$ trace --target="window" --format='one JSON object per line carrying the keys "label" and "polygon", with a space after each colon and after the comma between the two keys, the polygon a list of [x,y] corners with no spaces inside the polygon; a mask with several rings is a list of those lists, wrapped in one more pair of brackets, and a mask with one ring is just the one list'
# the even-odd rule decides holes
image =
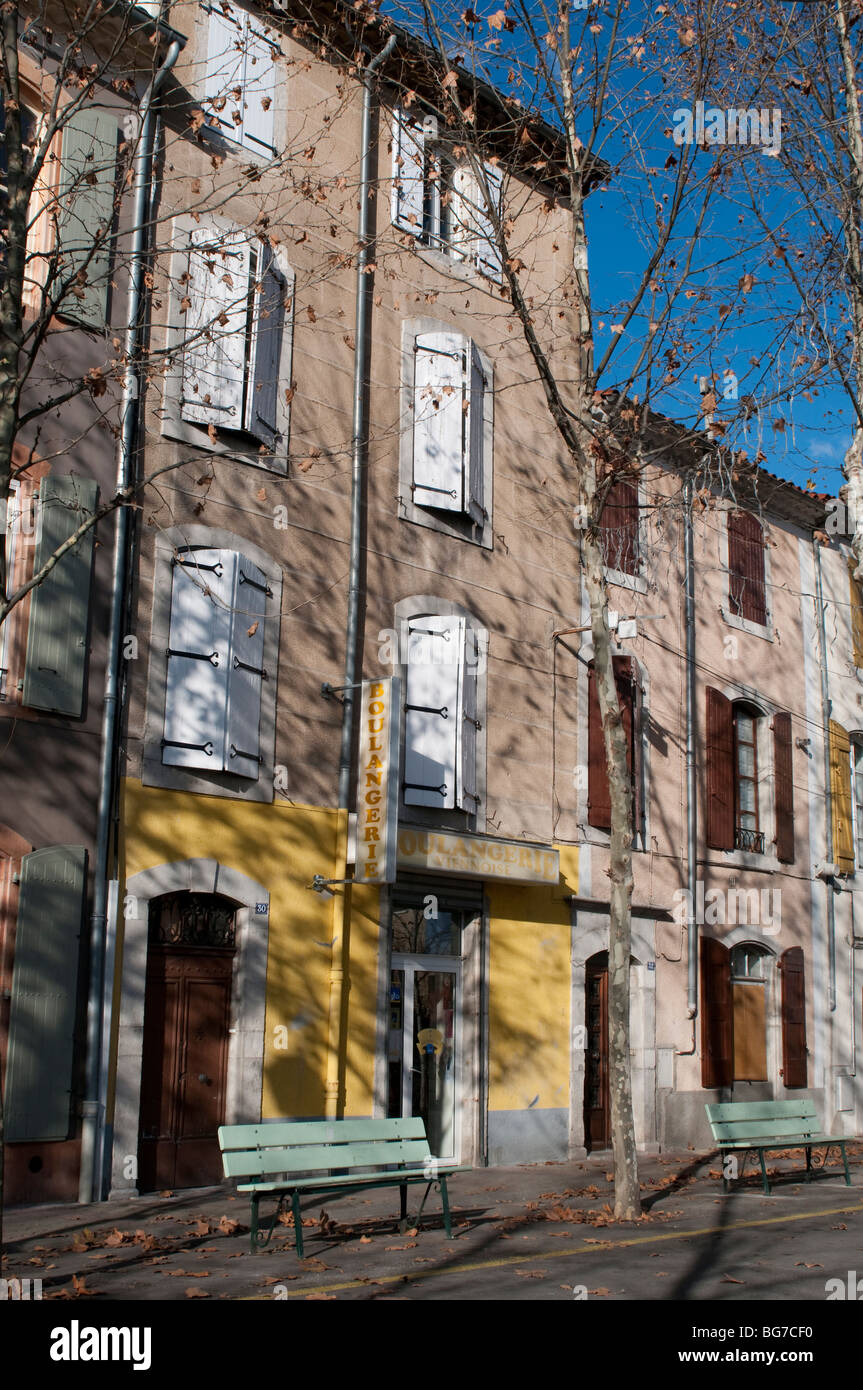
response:
{"label": "window", "polygon": [[[704,936],[701,948],[702,1007],[701,1012],[702,1086],[709,1089],[731,1086],[735,1081],[770,1081],[767,1031],[770,1007],[773,958],[761,948],[747,943],[730,949],[719,940]],[[804,958],[802,948],[794,947],[785,950],[777,963],[781,976],[782,1082],[787,1089],[807,1086]]]}
{"label": "window", "polygon": [[855,868],[854,805],[852,795],[852,779],[851,742],[848,732],[836,721],[830,720],[828,741],[830,770],[831,814],[833,858],[842,874],[854,874]]}
{"label": "window", "polygon": [[265,467],[286,472],[289,411],[285,390],[290,382],[293,277],[273,249],[233,225],[217,220],[203,228],[183,218],[175,223],[177,249],[173,264],[174,299],[170,345],[172,365],[166,392],[164,432],[212,451],[237,455]]}
{"label": "window", "polygon": [[639,577],[641,567],[639,525],[639,494],[637,481],[619,477],[613,483],[606,497],[599,522],[600,545],[605,566],[610,570],[633,577]]}
{"label": "window", "polygon": [[434,810],[460,809],[474,816],[480,800],[477,789],[477,734],[481,726],[478,716],[478,669],[482,653],[481,636],[464,617],[417,614],[407,622],[405,705],[405,744],[403,796],[405,806],[424,807]]}
{"label": "window", "polygon": [[794,835],[793,768],[791,715],[777,710],[771,724],[760,709],[747,700],[731,701],[718,690],[707,688],[706,749],[707,843],[710,848],[765,854],[767,850],[767,823],[775,825],[772,841],[779,862],[793,862],[795,854]]}
{"label": "window", "polygon": [[491,516],[493,429],[493,398],[491,366],[473,340],[428,318],[404,323],[402,347],[402,418],[410,424],[402,432],[400,448],[400,501],[405,519],[490,548],[492,543]]}
{"label": "window", "polygon": [[458,163],[438,138],[437,118],[429,115],[419,120],[400,108],[393,113],[393,175],[392,222],[415,238],[419,244],[443,251],[454,258],[468,263],[490,279],[501,281],[501,261],[493,221],[489,216],[489,199],[499,218],[501,206],[502,173],[493,163],[485,163],[481,173],[462,163]]}
{"label": "window", "polygon": [[729,609],[732,616],[760,626],[766,626],[768,622],[766,586],[764,538],[760,522],[751,513],[737,511],[728,514],[728,532]]}
{"label": "window", "polygon": [[147,715],[141,770],[142,782],[147,785],[268,803],[274,799],[276,701],[282,576],[279,566],[257,545],[228,531],[195,524],[160,531],[155,538],[152,622],[148,657]]}
{"label": "window", "polygon": [[278,43],[261,22],[246,11],[225,3],[217,7],[205,7],[208,18],[208,45],[205,101],[211,125],[247,148],[268,156],[272,154],[274,142],[274,118],[273,103],[276,85],[276,58],[280,52]]}
{"label": "window", "polygon": [[[594,662],[588,666],[588,825],[610,832],[611,824],[611,806],[607,763]],[[632,658],[617,655],[613,659],[618,698],[621,707],[632,796],[633,832],[636,838],[640,835],[642,812],[640,738],[640,691]]]}
{"label": "window", "polygon": [[734,1046],[734,1080],[767,1080],[766,990],[768,954],[763,948],[747,944],[733,947],[730,953]]}
{"label": "window", "polygon": [[856,668],[863,668],[863,587],[855,578],[856,560],[852,555],[848,560],[853,661]]}
{"label": "window", "polygon": [[735,773],[735,821],[734,848],[760,853],[764,853],[764,833],[759,831],[758,816],[757,712],[754,708],[737,704],[733,710]]}
{"label": "window", "polygon": [[261,684],[271,678],[263,663],[267,600],[273,595],[262,572],[245,557],[231,550],[196,550],[177,554],[173,571],[162,760],[165,765],[231,773],[257,781],[262,760],[260,749]]}
{"label": "window", "polygon": [[[49,148],[34,185],[29,205],[23,302],[25,309],[39,313],[45,305],[43,294],[56,303],[57,313],[87,328],[100,329],[106,323],[111,262],[111,241],[117,193],[116,170],[118,131],[116,113],[89,106],[64,119],[60,112],[62,127]],[[40,91],[23,84],[31,103],[23,107],[22,142],[29,149],[40,136]],[[0,141],[0,210],[7,197],[5,145]],[[0,108],[0,131],[4,127]]]}
{"label": "window", "polygon": [[[94,532],[92,527],[15,609],[4,624],[0,652],[0,700],[79,719],[84,712]],[[96,509],[99,490],[94,482],[76,477],[43,476],[35,493],[35,479],[25,476],[13,484],[7,507],[9,538],[7,587],[10,594],[31,578]]]}
{"label": "window", "polygon": [[483,519],[483,433],[485,376],[476,345],[458,333],[437,332],[419,336],[414,343],[415,359],[413,402],[413,502],[417,505],[465,515],[479,524]]}

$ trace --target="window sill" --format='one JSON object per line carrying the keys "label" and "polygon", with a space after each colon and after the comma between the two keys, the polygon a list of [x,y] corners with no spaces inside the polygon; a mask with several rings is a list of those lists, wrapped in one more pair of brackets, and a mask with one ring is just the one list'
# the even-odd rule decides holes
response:
{"label": "window sill", "polygon": [[605,573],[606,583],[621,588],[645,595],[648,591],[647,579],[641,575],[632,575],[626,572],[606,568]]}
{"label": "window sill", "polygon": [[789,869],[791,865],[784,865],[771,853],[760,854],[741,850],[707,850],[708,855],[720,856],[703,862],[730,868],[748,869],[773,874]]}
{"label": "window sill", "polygon": [[205,427],[193,425],[179,419],[174,414],[168,414],[161,422],[161,434],[207,453],[237,461],[283,476],[287,475],[288,469],[287,453],[275,454],[261,453],[257,442],[250,438],[247,449],[241,442],[234,443],[220,439],[214,444]]}
{"label": "window sill", "polygon": [[723,605],[720,609],[722,620],[729,626],[748,633],[769,642],[774,642],[772,620],[768,617],[767,623],[763,625],[739,617],[730,613]]}
{"label": "window sill", "polygon": [[[452,275],[490,293],[495,289],[500,289],[501,282],[483,274],[467,260],[450,252],[440,251],[416,241],[413,248],[416,255],[427,264],[448,275]],[[395,227],[396,231],[409,235],[399,228]]]}
{"label": "window sill", "polygon": [[[493,546],[491,519],[486,512],[484,524],[480,525],[474,522],[468,517],[461,518],[457,513],[438,513],[417,506],[399,496],[398,500],[401,511],[400,519],[412,524],[418,525],[449,536],[461,542],[491,550]],[[453,517],[452,522],[446,518],[450,515]]]}

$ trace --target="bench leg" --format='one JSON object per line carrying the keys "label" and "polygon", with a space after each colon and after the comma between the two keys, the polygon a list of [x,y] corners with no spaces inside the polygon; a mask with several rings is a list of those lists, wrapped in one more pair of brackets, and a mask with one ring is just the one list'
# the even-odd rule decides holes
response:
{"label": "bench leg", "polygon": [[250,1253],[254,1254],[257,1250],[258,1220],[259,1200],[258,1194],[252,1194],[250,1200]]}
{"label": "bench leg", "polygon": [[292,1194],[292,1209],[294,1220],[296,1253],[298,1258],[303,1258],[304,1254],[303,1235],[299,1192],[295,1190]]}
{"label": "bench leg", "polygon": [[811,1146],[807,1145],[805,1148],[806,1160],[806,1181],[811,1181],[812,1174],[811,1169]]}
{"label": "bench leg", "polygon": [[840,1146],[843,1162],[845,1178],[845,1182],[847,1186],[851,1186],[851,1182],[850,1177],[846,1152],[845,1144],[843,1141]]}
{"label": "bench leg", "polygon": [[407,1184],[401,1184],[399,1189],[400,1193],[400,1211],[399,1230],[401,1234],[405,1234],[407,1227]]}
{"label": "bench leg", "polygon": [[440,1177],[440,1187],[442,1202],[445,1231],[448,1239],[453,1239],[451,1225],[450,1213],[447,1189],[447,1183],[445,1175]]}
{"label": "bench leg", "polygon": [[770,1195],[770,1187],[766,1169],[765,1156],[765,1152],[762,1148],[759,1153],[762,1175],[763,1186],[766,1195]]}
{"label": "bench leg", "polygon": [[433,1185],[431,1180],[427,1185],[425,1192],[421,1201],[415,1223],[418,1228],[420,1221],[427,1198]]}

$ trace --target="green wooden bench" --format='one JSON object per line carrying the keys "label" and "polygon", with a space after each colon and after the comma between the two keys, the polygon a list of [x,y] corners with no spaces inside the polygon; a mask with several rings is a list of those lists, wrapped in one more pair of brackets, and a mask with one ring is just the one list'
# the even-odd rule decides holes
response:
{"label": "green wooden bench", "polygon": [[[792,1147],[804,1147],[806,1154],[806,1181],[812,1180],[811,1149],[824,1147],[824,1165],[831,1147],[838,1147],[842,1155],[846,1185],[851,1185],[845,1146],[846,1138],[842,1136],[830,1136],[819,1132],[815,1103],[810,1099],[709,1104],[705,1106],[715,1142],[722,1153],[743,1150],[742,1178],[748,1152],[759,1153],[763,1186],[766,1194],[771,1195],[765,1162],[765,1153]],[[729,1184],[723,1168],[724,1191],[729,1191]]]}
{"label": "green wooden bench", "polygon": [[[343,1119],[308,1122],[294,1121],[220,1127],[219,1140],[225,1177],[248,1180],[238,1183],[238,1191],[249,1192],[251,1213],[250,1248],[252,1253],[267,1245],[286,1202],[290,1199],[293,1214],[297,1257],[304,1257],[300,1199],[303,1193],[332,1197],[346,1191],[398,1185],[400,1192],[400,1231],[407,1228],[407,1185],[426,1181],[427,1185],[416,1220],[418,1224],[432,1184],[439,1184],[446,1235],[452,1240],[447,1177],[457,1171],[471,1171],[442,1163],[431,1155],[422,1118],[404,1119]],[[262,1231],[259,1224],[259,1202],[266,1197],[277,1198],[277,1209]]]}

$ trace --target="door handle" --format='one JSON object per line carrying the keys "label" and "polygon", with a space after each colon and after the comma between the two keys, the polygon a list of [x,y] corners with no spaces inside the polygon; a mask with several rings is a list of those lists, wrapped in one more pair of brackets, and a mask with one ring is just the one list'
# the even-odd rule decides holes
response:
{"label": "door handle", "polygon": [[198,1076],[198,1080],[203,1083],[210,1083],[210,1078],[204,1073],[200,1073]]}

